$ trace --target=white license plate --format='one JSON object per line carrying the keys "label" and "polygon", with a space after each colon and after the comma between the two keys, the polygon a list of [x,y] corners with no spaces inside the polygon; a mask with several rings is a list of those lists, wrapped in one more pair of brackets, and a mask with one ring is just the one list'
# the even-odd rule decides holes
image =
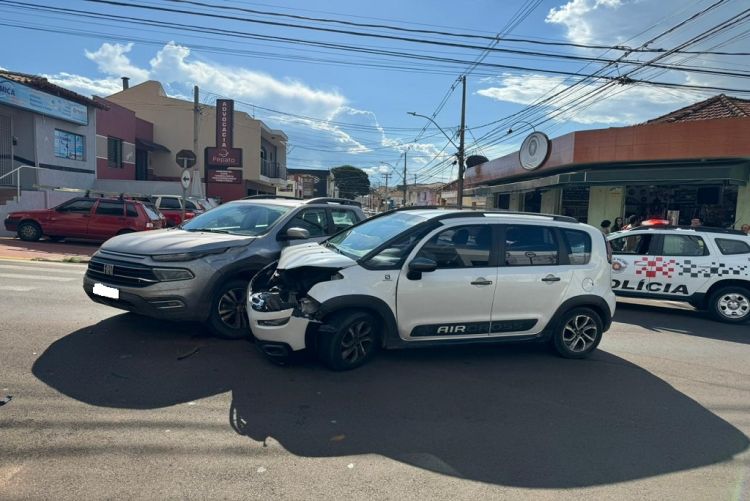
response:
{"label": "white license plate", "polygon": [[100,283],[95,283],[93,289],[93,293],[105,297],[115,299],[119,299],[119,289],[115,288],[104,285]]}

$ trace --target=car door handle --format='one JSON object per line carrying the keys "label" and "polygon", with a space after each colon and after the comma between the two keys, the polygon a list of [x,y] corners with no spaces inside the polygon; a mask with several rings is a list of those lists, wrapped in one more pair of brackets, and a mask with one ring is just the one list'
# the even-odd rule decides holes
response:
{"label": "car door handle", "polygon": [[548,275],[541,279],[544,282],[557,282],[561,280],[561,278],[553,275]]}
{"label": "car door handle", "polygon": [[491,285],[493,282],[482,277],[480,277],[471,282],[472,285],[479,285],[483,286],[486,285]]}

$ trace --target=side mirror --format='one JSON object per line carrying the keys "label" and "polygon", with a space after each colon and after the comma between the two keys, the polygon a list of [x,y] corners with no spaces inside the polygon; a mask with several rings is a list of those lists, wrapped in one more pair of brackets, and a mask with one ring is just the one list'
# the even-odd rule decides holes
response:
{"label": "side mirror", "polygon": [[418,257],[409,262],[408,269],[407,278],[411,280],[418,280],[422,278],[422,273],[435,271],[437,268],[437,264],[434,260],[422,257]]}
{"label": "side mirror", "polygon": [[283,240],[292,240],[309,239],[310,235],[309,231],[303,228],[296,227],[292,227],[287,229],[281,236]]}

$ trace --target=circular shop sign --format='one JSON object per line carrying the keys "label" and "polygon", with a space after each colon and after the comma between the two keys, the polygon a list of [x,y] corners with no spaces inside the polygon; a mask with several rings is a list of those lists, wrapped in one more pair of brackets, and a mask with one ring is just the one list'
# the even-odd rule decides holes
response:
{"label": "circular shop sign", "polygon": [[525,138],[519,151],[519,158],[521,166],[527,170],[533,170],[544,164],[548,157],[550,150],[550,143],[549,139],[544,133],[538,132],[534,132]]}

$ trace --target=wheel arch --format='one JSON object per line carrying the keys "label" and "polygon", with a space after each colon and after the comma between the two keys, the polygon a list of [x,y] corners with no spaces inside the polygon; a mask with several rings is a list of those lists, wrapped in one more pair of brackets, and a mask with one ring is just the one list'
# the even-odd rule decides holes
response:
{"label": "wheel arch", "polygon": [[599,315],[603,325],[603,333],[608,330],[612,321],[612,316],[608,304],[602,297],[594,295],[583,295],[568,299],[560,305],[544,329],[545,333],[548,337],[559,324],[563,316],[572,309],[581,307],[590,308]]}
{"label": "wheel arch", "polygon": [[714,293],[719,290],[726,287],[737,287],[742,288],[750,292],[750,279],[724,279],[716,282],[717,283],[712,284],[706,292],[702,302],[704,308],[708,306],[708,302]]}
{"label": "wheel arch", "polygon": [[373,296],[365,295],[348,295],[332,298],[323,302],[318,311],[317,316],[325,325],[325,319],[335,314],[348,310],[364,310],[374,315],[381,321],[383,330],[381,342],[384,348],[388,345],[388,340],[398,336],[397,324],[395,316],[389,306],[381,299]]}

